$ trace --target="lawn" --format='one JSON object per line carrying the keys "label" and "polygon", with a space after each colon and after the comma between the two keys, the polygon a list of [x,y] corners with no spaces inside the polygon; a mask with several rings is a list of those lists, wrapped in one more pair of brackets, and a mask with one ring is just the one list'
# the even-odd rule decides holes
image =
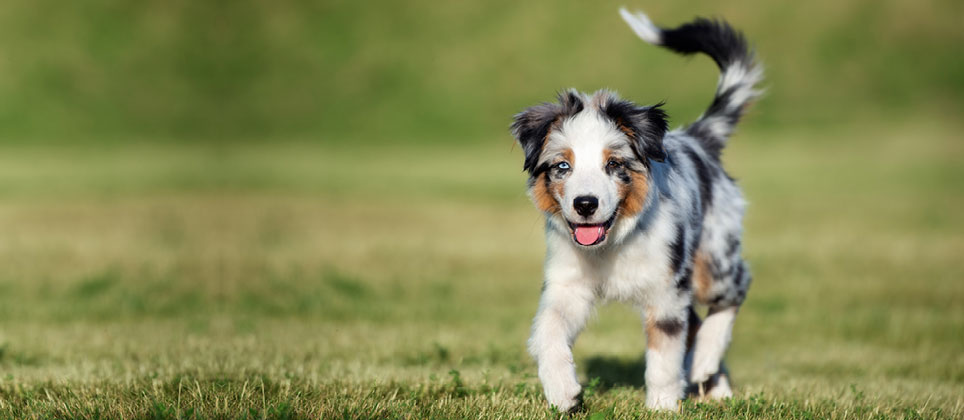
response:
{"label": "lawn", "polygon": [[[0,160],[0,418],[551,418],[524,344],[541,285],[542,220],[525,196],[520,152],[507,135],[474,146],[362,146],[350,148],[303,143],[193,146],[183,144],[114,146],[100,149],[18,145],[3,147]],[[964,264],[960,261],[964,245],[964,148],[957,137],[961,127],[946,121],[921,121],[867,130],[863,127],[791,132],[754,131],[738,134],[724,158],[750,198],[745,251],[756,279],[738,321],[729,360],[737,397],[723,404],[688,401],[681,406],[685,418],[961,418],[964,414]],[[646,345],[638,316],[619,303],[602,307],[574,348],[579,372],[587,388],[586,409],[573,418],[668,418],[643,408],[642,353]]]}
{"label": "lawn", "polygon": [[[664,100],[674,128],[697,117],[710,100],[718,72],[706,57],[686,59],[640,42],[617,18],[618,6],[644,9],[659,24],[674,25],[698,15],[724,17],[743,30],[767,68],[766,95],[746,116],[723,159],[750,199],[744,251],[756,279],[738,319],[729,356],[737,396],[726,403],[683,402],[683,419],[964,418],[964,122],[964,32],[960,23],[964,1],[932,0],[771,2],[488,1],[484,2],[302,0],[210,2],[179,0],[60,2],[49,0],[9,0],[0,5],[0,419],[439,418],[559,418],[547,408],[525,344],[541,286],[542,220],[525,195],[521,152],[507,133],[511,115],[570,86],[586,91],[609,87],[645,105]],[[675,417],[645,411],[643,379],[645,339],[638,314],[619,304],[603,305],[574,348],[587,405],[574,419]]]}

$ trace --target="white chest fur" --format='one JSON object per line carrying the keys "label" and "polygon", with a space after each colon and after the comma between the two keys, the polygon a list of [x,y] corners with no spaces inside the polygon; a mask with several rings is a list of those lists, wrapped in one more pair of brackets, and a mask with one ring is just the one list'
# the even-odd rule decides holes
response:
{"label": "white chest fur", "polygon": [[597,250],[582,250],[568,236],[553,232],[549,233],[546,266],[546,281],[550,283],[577,283],[581,286],[589,286],[595,293],[597,299],[619,301],[646,306],[667,288],[667,284],[671,282],[670,261],[667,238],[675,234],[671,224],[655,223],[652,230],[636,234],[621,243]]}

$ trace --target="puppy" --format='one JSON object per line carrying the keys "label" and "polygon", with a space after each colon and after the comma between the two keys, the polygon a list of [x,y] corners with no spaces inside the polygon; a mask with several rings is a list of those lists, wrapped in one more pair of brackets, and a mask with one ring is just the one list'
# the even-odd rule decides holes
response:
{"label": "puppy", "polygon": [[[667,119],[659,104],[641,107],[606,90],[587,95],[571,89],[558,95],[558,102],[538,104],[516,115],[511,130],[523,150],[529,197],[546,216],[546,254],[543,290],[527,347],[538,363],[538,372],[549,405],[566,412],[577,406],[581,390],[570,348],[598,300],[619,300],[633,305],[643,316],[647,339],[645,383],[647,408],[676,409],[689,383],[716,400],[732,396],[722,359],[730,341],[735,316],[746,295],[752,277],[741,255],[741,235],[745,201],[738,186],[721,166],[721,150],[747,106],[760,92],[754,87],[762,78],[762,68],[756,63],[742,34],[724,22],[700,18],[673,29],[656,27],[644,14],[622,10],[622,17],[642,40],[683,54],[704,53],[712,58],[722,71],[713,101],[697,122],[667,133]],[[698,304],[709,308],[702,322],[693,307]]]}

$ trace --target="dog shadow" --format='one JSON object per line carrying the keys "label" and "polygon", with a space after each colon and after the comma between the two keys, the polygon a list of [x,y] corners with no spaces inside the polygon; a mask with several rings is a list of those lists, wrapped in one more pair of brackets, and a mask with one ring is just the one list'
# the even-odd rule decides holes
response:
{"label": "dog shadow", "polygon": [[[596,388],[600,393],[604,393],[614,388],[627,387],[645,390],[645,373],[646,365],[644,356],[631,360],[616,357],[596,356],[585,360],[584,364],[587,378],[590,383],[595,378],[599,378]],[[697,384],[688,383],[684,391],[687,398],[692,398],[700,396],[699,389]],[[710,390],[715,385],[716,375],[710,380],[703,384]],[[722,372],[727,373],[724,366]]]}
{"label": "dog shadow", "polygon": [[629,360],[622,358],[606,356],[594,356],[584,361],[586,376],[590,382],[597,377],[598,381],[597,387],[599,391],[604,392],[616,387],[628,387],[641,389],[645,389],[645,370],[646,366],[644,357]]}

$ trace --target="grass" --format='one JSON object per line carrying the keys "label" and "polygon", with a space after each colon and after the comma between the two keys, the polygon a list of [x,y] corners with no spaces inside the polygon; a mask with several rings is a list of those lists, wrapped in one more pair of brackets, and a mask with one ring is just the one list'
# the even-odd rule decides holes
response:
{"label": "grass", "polygon": [[[737,398],[721,405],[684,401],[681,417],[786,419],[964,418],[964,263],[962,108],[961,1],[814,1],[792,5],[757,0],[736,5],[697,1],[653,3],[448,2],[236,1],[229,5],[181,0],[64,2],[11,0],[0,6],[0,377],[0,418],[559,418],[547,409],[524,345],[541,283],[542,221],[525,197],[520,154],[506,134],[509,115],[569,85],[586,91],[609,86],[644,104],[666,99],[674,127],[697,116],[709,100],[717,73],[707,58],[689,61],[643,44],[622,27],[614,11],[621,5],[644,8],[657,22],[678,23],[697,15],[724,16],[746,32],[767,66],[767,97],[747,118],[725,159],[750,199],[745,248],[757,279],[740,316],[729,361],[737,387]],[[587,399],[578,419],[675,417],[643,410],[643,336],[637,315],[617,304],[602,307],[574,350]]]}
{"label": "grass", "polygon": [[486,142],[507,125],[506,117],[562,88],[614,88],[627,97],[650,104],[665,99],[675,124],[696,117],[709,102],[717,71],[707,58],[688,60],[643,43],[624,27],[616,12],[620,6],[645,9],[659,23],[673,26],[697,15],[725,17],[745,31],[767,66],[768,105],[757,110],[747,126],[781,127],[802,122],[825,125],[894,118],[921,113],[955,118],[964,111],[964,59],[959,52],[964,36],[959,20],[964,4],[951,0],[817,0],[789,5],[762,0],[727,3],[694,0],[671,2],[612,0],[563,4],[548,0],[529,1],[443,2],[422,0],[369,2],[284,0],[276,1],[233,0],[230,5],[186,0],[98,0],[66,4],[53,0],[7,0],[0,8],[0,135],[6,143],[124,143],[136,139],[212,143],[260,142],[267,138],[301,137],[347,146],[359,142],[410,140],[422,143]]}
{"label": "grass", "polygon": [[[540,217],[524,196],[520,153],[506,137],[472,147],[370,146],[342,147],[301,143],[226,147],[184,144],[120,146],[98,150],[7,145],[0,154],[0,346],[0,418],[552,418],[524,345],[540,287],[542,245]],[[681,417],[782,419],[959,418],[964,414],[964,323],[962,275],[964,150],[957,138],[958,121],[922,120],[882,126],[771,132],[762,129],[739,134],[724,158],[750,198],[745,249],[756,279],[738,322],[728,360],[737,386],[736,398],[723,404],[685,401]],[[622,305],[604,305],[574,348],[580,376],[587,387],[586,409],[574,419],[676,417],[643,409],[642,354],[645,344],[638,316]]]}

